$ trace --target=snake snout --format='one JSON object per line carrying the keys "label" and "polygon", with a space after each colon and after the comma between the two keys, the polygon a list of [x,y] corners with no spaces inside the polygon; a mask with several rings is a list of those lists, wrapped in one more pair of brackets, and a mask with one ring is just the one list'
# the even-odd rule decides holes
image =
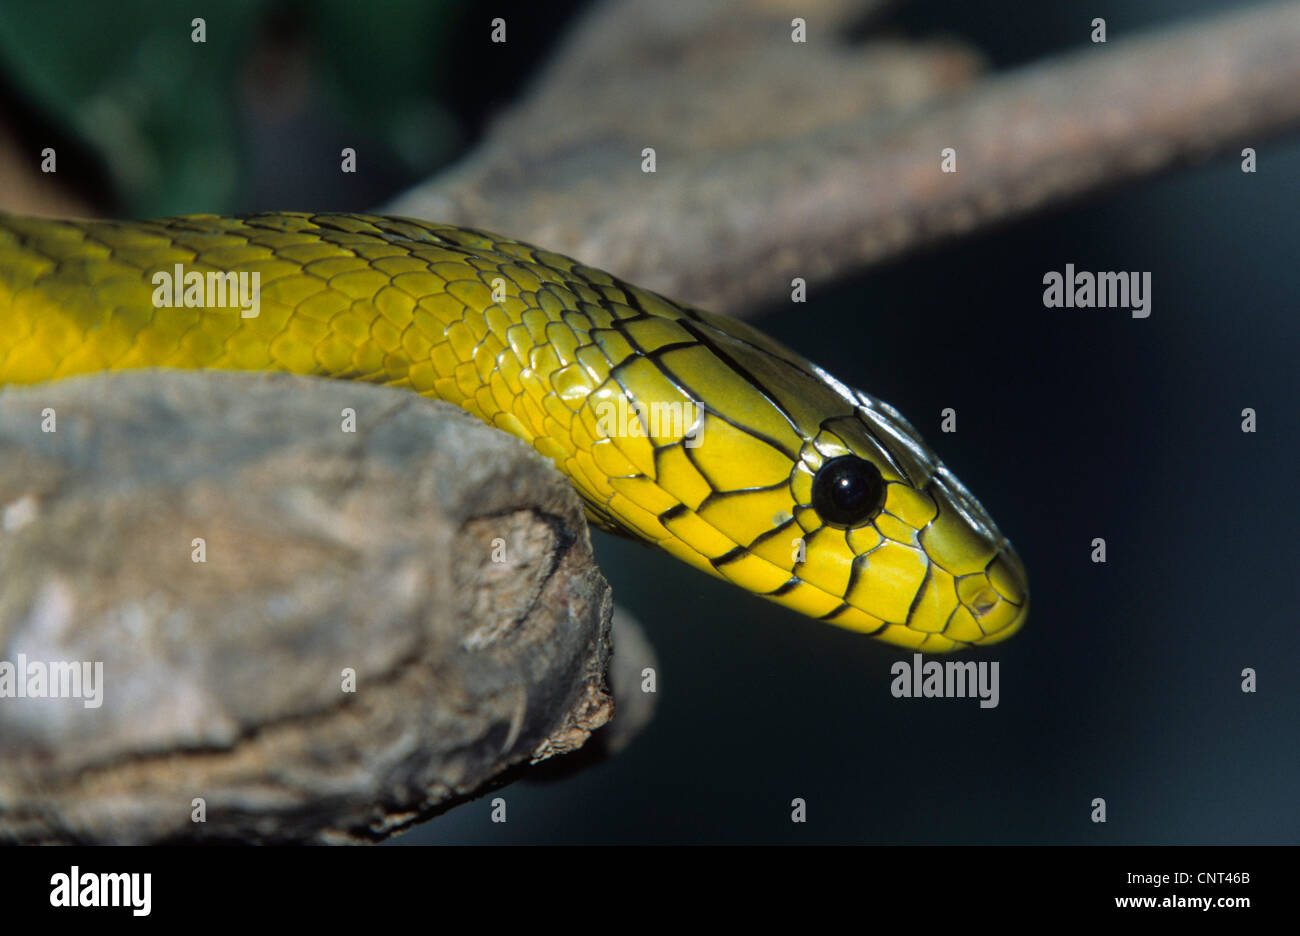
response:
{"label": "snake snout", "polygon": [[1028,598],[1027,577],[1019,557],[1008,547],[1000,551],[982,574],[971,577],[963,590],[962,603],[975,619],[985,636],[973,642],[984,645],[1008,638],[1022,626],[1027,616]]}

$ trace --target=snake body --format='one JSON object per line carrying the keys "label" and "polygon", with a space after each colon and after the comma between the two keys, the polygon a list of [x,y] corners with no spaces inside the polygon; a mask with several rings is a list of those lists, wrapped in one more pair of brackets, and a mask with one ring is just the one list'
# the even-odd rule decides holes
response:
{"label": "snake body", "polygon": [[[660,548],[694,566],[813,617],[913,649],[940,651],[1004,639],[1023,623],[1029,598],[1022,564],[988,515],[894,408],[841,382],[746,324],[679,304],[553,252],[477,230],[399,218],[345,214],[268,213],[237,218],[204,215],[145,222],[49,220],[0,215],[0,384],[36,383],[89,372],[149,367],[272,370],[386,384],[452,403],[533,445],[572,481],[593,524]],[[258,315],[248,318],[237,305],[168,303],[155,276],[177,270],[259,273]]]}

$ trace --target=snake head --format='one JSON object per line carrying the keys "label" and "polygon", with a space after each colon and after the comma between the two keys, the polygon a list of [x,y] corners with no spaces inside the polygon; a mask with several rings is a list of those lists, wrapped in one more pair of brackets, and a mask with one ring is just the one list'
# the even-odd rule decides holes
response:
{"label": "snake head", "polygon": [[658,515],[658,524],[670,535],[653,537],[660,547],[701,568],[812,617],[902,646],[932,653],[998,642],[1017,631],[1027,615],[1028,591],[1024,565],[981,504],[937,458],[910,423],[893,407],[867,394],[850,389],[825,371],[742,322],[691,309],[685,326],[698,344],[663,356],[660,363],[678,391],[687,394],[704,412],[694,445],[664,446],[656,457],[657,487],[679,503]]}
{"label": "snake head", "polygon": [[[802,450],[790,482],[796,500],[812,509],[795,513],[807,539],[824,540],[850,572],[841,605],[821,617],[829,622],[869,633],[899,645],[933,652],[996,643],[1014,634],[1024,622],[1028,607],[1027,577],[1021,560],[980,502],[934,455],[911,424],[893,407],[861,391],[851,390],[814,366],[816,374],[855,408],[852,414],[824,421],[819,432]],[[837,549],[842,535],[846,550]]]}

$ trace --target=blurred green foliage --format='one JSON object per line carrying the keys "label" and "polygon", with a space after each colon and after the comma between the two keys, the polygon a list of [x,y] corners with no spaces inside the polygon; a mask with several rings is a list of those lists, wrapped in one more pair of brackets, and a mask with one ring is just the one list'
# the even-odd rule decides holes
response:
{"label": "blurred green foliage", "polygon": [[[0,58],[11,82],[43,118],[84,141],[104,158],[124,211],[142,217],[197,210],[224,211],[235,209],[245,188],[247,124],[242,115],[250,63],[259,47],[274,54],[278,33],[288,32],[307,49],[313,110],[327,114],[357,139],[377,143],[416,178],[451,158],[461,141],[454,119],[433,94],[450,83],[446,51],[464,4],[458,0],[393,0],[377,3],[345,2],[287,3],[276,0],[224,0],[195,6],[160,0],[117,0],[111,3],[70,0],[9,0],[0,7]],[[205,42],[193,42],[195,17],[205,19]]]}

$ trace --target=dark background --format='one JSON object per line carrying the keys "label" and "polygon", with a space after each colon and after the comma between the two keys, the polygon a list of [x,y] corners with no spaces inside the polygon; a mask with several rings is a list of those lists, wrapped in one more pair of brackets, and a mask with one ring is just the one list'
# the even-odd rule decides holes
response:
{"label": "dark background", "polygon": [[[565,779],[508,786],[509,823],[491,824],[488,799],[462,805],[395,842],[1290,843],[1300,842],[1300,722],[1296,494],[1297,207],[1300,143],[1260,140],[1258,173],[1246,175],[1233,155],[903,260],[813,294],[797,316],[774,308],[756,322],[841,378],[899,406],[985,504],[1026,561],[1034,599],[1028,625],[1013,639],[975,656],[1001,662],[1001,705],[985,711],[973,700],[894,700],[888,667],[907,653],[797,616],[641,547],[596,534],[598,558],[619,602],[641,621],[660,658],[658,712],[652,725],[616,758]],[[209,58],[182,77],[161,78],[144,34],[177,16],[207,15],[211,37],[226,4],[191,13],[166,4],[7,4],[0,14],[7,125],[21,144],[60,136],[83,156],[60,161],[60,175],[98,211],[127,215],[298,208],[367,209],[453,160],[521,89],[580,4],[392,4],[378,25],[372,5],[248,3],[227,5],[259,38],[255,45],[210,37]],[[906,36],[958,35],[984,51],[994,68],[1018,66],[1086,43],[1091,18],[1105,16],[1112,41],[1127,33],[1236,5],[1218,2],[920,2],[904,5],[893,20]],[[1152,272],[1152,317],[1134,321],[1126,311],[1044,309],[1042,276],[1069,263],[1079,269]],[[485,21],[500,14],[510,22],[509,55],[487,45]],[[336,172],[340,146],[366,147],[358,178]],[[957,409],[958,433],[938,432],[939,411]],[[808,801],[808,823],[790,823],[791,798]],[[1089,822],[1092,798],[1106,798],[1108,823]],[[1259,692],[1241,693],[1241,669],[1257,669]],[[1093,537],[1107,539],[1108,563],[1089,561]],[[1258,433],[1240,432],[1242,408],[1258,411]],[[91,34],[135,23],[130,42]],[[68,11],[112,7],[113,24]],[[88,98],[116,119],[88,120]],[[956,886],[988,871],[952,869]]]}

